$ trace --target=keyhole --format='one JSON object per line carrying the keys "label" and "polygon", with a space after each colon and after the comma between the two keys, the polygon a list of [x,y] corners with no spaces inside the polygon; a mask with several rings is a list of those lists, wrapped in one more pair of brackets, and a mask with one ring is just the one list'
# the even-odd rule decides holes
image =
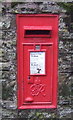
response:
{"label": "keyhole", "polygon": [[30,79],[30,76],[28,76],[28,79]]}

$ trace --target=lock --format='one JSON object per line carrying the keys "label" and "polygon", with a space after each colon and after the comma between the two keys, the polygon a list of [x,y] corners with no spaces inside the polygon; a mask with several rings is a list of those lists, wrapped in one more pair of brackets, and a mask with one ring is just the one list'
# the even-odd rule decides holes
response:
{"label": "lock", "polygon": [[17,75],[18,89],[17,94],[18,92],[18,109],[23,109],[50,108],[56,108],[57,106],[57,94],[58,70],[58,29],[58,15],[56,14],[18,14],[17,17],[17,64],[18,68],[17,71]]}
{"label": "lock", "polygon": [[33,83],[33,77],[28,76],[28,83],[31,84]]}

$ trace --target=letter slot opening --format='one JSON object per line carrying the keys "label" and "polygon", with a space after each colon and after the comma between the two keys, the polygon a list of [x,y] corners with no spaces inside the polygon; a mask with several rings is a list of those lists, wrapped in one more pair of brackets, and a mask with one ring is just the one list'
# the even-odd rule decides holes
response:
{"label": "letter slot opening", "polygon": [[52,30],[52,26],[24,26],[24,37],[35,37],[33,38],[38,37],[51,37]]}
{"label": "letter slot opening", "polygon": [[50,31],[46,30],[26,30],[25,34],[28,35],[49,35],[50,33]]}
{"label": "letter slot opening", "polygon": [[51,31],[49,30],[25,30],[25,34],[24,37],[51,37]]}

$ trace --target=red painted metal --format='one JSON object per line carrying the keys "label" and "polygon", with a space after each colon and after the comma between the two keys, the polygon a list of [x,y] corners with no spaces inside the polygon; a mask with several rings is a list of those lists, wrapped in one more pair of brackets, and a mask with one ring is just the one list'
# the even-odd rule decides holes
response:
{"label": "red painted metal", "polygon": [[56,108],[57,106],[57,93],[58,67],[58,15],[48,14],[23,14],[18,14],[17,17],[17,65],[18,63],[17,74],[18,92],[18,109],[23,109],[50,108]]}

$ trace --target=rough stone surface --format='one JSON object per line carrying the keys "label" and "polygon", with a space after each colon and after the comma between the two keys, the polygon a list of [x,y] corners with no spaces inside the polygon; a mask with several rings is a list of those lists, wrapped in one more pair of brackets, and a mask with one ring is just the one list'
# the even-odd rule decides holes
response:
{"label": "rough stone surface", "polygon": [[[69,21],[71,25],[72,24],[70,20],[70,15],[68,14],[67,16],[66,10],[60,7],[57,3],[53,2],[42,2],[36,3],[38,2],[33,2],[17,3],[19,2],[9,3],[5,2],[1,4],[0,5],[0,11],[1,15],[0,24],[0,48],[1,46],[0,53],[0,69],[2,68],[2,71],[0,70],[0,83],[2,83],[2,101],[0,97],[0,105],[2,108],[2,120],[22,120],[21,118],[29,120],[43,120],[48,119],[53,120],[51,119],[64,120],[71,120],[73,111],[72,109],[73,93],[73,31],[69,28],[68,23]],[[16,14],[18,13],[23,13],[23,14],[27,13],[31,14],[36,13],[34,14],[43,13],[47,14],[50,13],[59,14],[59,45],[58,50],[59,48],[58,59],[58,74],[59,72],[58,79],[58,105],[57,109],[41,109],[17,110],[17,83],[16,79],[17,69],[17,56],[16,47],[17,41],[16,36],[17,38],[16,31]],[[2,7],[2,11],[1,13],[1,9]]]}
{"label": "rough stone surface", "polygon": [[61,38],[60,40],[59,38],[59,53],[73,53],[73,43],[72,45],[73,41],[72,39],[65,39]]}
{"label": "rough stone surface", "polygon": [[61,53],[60,55],[59,53],[59,58],[58,63],[59,67],[57,68],[59,68],[59,72],[63,72],[62,73],[64,72],[69,73],[67,72],[72,72],[71,65],[71,54],[66,54],[68,53],[65,54]]}

